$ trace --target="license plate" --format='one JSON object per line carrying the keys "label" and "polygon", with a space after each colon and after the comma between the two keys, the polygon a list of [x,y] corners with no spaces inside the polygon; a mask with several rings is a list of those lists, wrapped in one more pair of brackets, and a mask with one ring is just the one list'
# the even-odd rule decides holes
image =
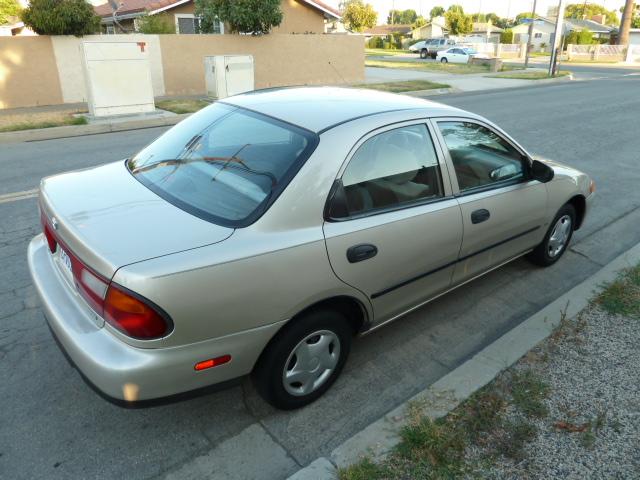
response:
{"label": "license plate", "polygon": [[59,258],[60,262],[61,265],[66,269],[70,276],[71,274],[72,276],[72,265],[70,256],[63,250],[65,249],[60,248]]}

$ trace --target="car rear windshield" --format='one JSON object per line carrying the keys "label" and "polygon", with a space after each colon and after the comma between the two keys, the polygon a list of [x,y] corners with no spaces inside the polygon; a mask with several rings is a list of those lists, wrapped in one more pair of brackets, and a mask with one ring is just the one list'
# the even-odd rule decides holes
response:
{"label": "car rear windshield", "polygon": [[249,110],[218,102],[200,111],[172,128],[128,161],[127,166],[134,177],[161,197],[180,208],[203,219],[225,226],[240,227],[250,224],[266,211],[313,151],[318,143],[317,135],[306,130]]}

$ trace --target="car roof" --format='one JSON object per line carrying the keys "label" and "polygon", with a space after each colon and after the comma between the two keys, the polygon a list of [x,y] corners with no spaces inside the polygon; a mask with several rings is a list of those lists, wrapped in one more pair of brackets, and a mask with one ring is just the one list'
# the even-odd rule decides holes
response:
{"label": "car roof", "polygon": [[460,114],[462,110],[418,98],[365,89],[332,87],[287,87],[259,90],[226,98],[220,102],[238,106],[279,119],[317,133],[321,133],[338,125],[363,117],[395,111],[423,110],[426,116],[443,116]]}

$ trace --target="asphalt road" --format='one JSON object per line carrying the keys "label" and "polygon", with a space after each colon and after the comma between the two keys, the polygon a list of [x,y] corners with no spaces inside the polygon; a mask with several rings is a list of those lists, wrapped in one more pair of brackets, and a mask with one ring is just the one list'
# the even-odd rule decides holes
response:
{"label": "asphalt road", "polygon": [[[481,113],[504,127],[533,153],[555,158],[589,172],[597,182],[597,200],[584,226],[575,236],[573,246],[557,265],[543,270],[520,259],[357,341],[342,377],[324,397],[307,408],[293,412],[276,412],[259,399],[248,382],[172,404],[142,409],[124,409],[105,401],[88,387],[59,350],[48,331],[28,275],[25,254],[28,240],[39,231],[36,200],[32,199],[0,203],[0,478],[23,479],[114,478],[143,479],[161,477],[184,466],[250,425],[257,424],[287,451],[286,474],[328,452],[348,437],[452,369],[640,240],[640,152],[640,77],[621,77],[605,80],[553,84],[545,86],[439,97],[439,101]],[[163,128],[0,146],[0,195],[35,188],[42,176],[124,158],[158,135]],[[249,462],[254,451],[240,444],[239,450]]]}

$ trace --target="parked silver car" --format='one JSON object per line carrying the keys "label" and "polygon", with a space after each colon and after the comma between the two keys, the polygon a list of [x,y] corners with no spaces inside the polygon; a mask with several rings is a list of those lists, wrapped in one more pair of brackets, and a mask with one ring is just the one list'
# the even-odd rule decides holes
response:
{"label": "parked silver car", "polygon": [[257,91],[219,101],[179,123],[130,159],[44,179],[39,193],[43,233],[33,238],[28,251],[29,267],[52,331],[80,371],[106,395],[129,402],[167,396],[252,373],[259,392],[275,406],[286,409],[303,406],[322,395],[337,378],[348,356],[353,335],[368,333],[454,288],[524,254],[539,265],[551,265],[562,256],[573,233],[583,222],[595,187],[587,175],[557,163],[533,159],[503,131],[478,115],[419,99],[364,90],[317,87]]}

